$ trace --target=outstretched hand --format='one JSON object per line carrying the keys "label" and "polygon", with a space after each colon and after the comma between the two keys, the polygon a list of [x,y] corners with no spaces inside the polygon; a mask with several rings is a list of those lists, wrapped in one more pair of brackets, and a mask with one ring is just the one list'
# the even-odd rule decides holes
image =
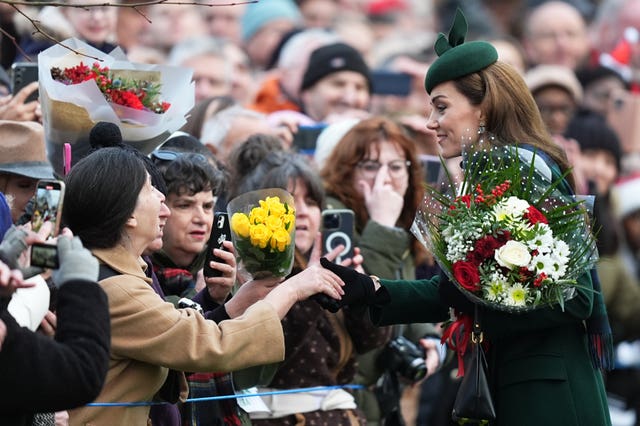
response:
{"label": "outstretched hand", "polygon": [[331,271],[341,278],[345,284],[343,288],[344,294],[340,300],[331,299],[318,295],[313,298],[323,307],[331,312],[337,312],[342,306],[363,304],[366,305],[373,303],[375,299],[375,286],[372,278],[353,269],[333,263],[325,258],[321,258],[320,262],[323,267]]}

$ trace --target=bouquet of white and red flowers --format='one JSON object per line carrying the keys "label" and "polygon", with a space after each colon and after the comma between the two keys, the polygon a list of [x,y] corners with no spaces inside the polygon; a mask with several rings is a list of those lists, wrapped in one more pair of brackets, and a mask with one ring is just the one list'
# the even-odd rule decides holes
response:
{"label": "bouquet of white and red flowers", "polygon": [[124,141],[147,155],[186,123],[186,116],[193,106],[195,99],[194,84],[191,80],[192,70],[185,68],[160,65],[135,63],[128,61],[123,51],[118,48],[106,54],[77,39],[68,39],[45,50],[38,55],[39,83],[39,93],[49,160],[57,172],[62,174],[62,160],[63,144],[70,143],[74,161],[86,155],[90,149],[88,138],[91,130],[96,123],[103,121],[118,125]]}
{"label": "bouquet of white and red flowers", "polygon": [[556,173],[536,152],[522,147],[506,146],[469,152],[464,159],[464,180],[457,186],[450,177],[445,191],[427,186],[427,195],[416,216],[412,231],[432,252],[444,272],[471,300],[500,310],[519,311],[554,304],[564,307],[564,302],[574,295],[578,277],[593,267],[598,255],[585,202],[572,195],[562,174]]}

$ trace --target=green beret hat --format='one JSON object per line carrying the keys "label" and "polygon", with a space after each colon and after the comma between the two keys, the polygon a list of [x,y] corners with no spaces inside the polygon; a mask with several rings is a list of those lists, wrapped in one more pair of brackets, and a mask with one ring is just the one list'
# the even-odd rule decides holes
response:
{"label": "green beret hat", "polygon": [[498,57],[497,51],[490,43],[482,41],[475,41],[464,43],[468,28],[467,22],[461,10],[458,7],[448,38],[442,33],[439,34],[434,46],[435,51],[438,57],[429,68],[425,80],[426,91],[430,94],[434,87],[441,83],[459,78],[483,69],[497,61]]}

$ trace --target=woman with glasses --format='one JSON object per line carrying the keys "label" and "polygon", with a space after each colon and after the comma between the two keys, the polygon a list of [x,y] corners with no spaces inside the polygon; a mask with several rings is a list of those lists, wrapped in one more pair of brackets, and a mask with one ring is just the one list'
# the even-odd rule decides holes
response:
{"label": "woman with glasses", "polygon": [[[354,125],[336,145],[327,159],[321,173],[328,194],[327,207],[352,209],[355,214],[355,224],[354,245],[360,247],[364,260],[363,267],[367,274],[394,279],[415,279],[415,266],[426,258],[426,252],[409,231],[422,196],[423,172],[415,150],[415,144],[397,123],[385,117],[378,116],[365,119]],[[381,351],[377,349],[360,357],[358,381],[366,385],[373,385],[383,372],[376,367],[376,359]],[[370,392],[360,392],[356,403],[366,412],[368,424],[377,424],[381,418],[399,414],[381,413],[374,395]],[[402,328],[396,328],[394,335],[402,334],[417,344],[423,343],[433,349],[431,343],[420,339],[426,336],[437,335],[432,324],[411,324]],[[430,372],[435,371],[439,358],[436,354],[428,358]]]}

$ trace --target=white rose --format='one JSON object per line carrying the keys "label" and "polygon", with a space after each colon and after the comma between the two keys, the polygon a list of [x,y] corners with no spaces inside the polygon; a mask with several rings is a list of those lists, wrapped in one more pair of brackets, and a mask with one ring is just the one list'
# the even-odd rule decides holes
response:
{"label": "white rose", "polygon": [[531,256],[525,244],[517,241],[511,240],[494,252],[494,257],[500,266],[512,269],[527,266],[531,260]]}

